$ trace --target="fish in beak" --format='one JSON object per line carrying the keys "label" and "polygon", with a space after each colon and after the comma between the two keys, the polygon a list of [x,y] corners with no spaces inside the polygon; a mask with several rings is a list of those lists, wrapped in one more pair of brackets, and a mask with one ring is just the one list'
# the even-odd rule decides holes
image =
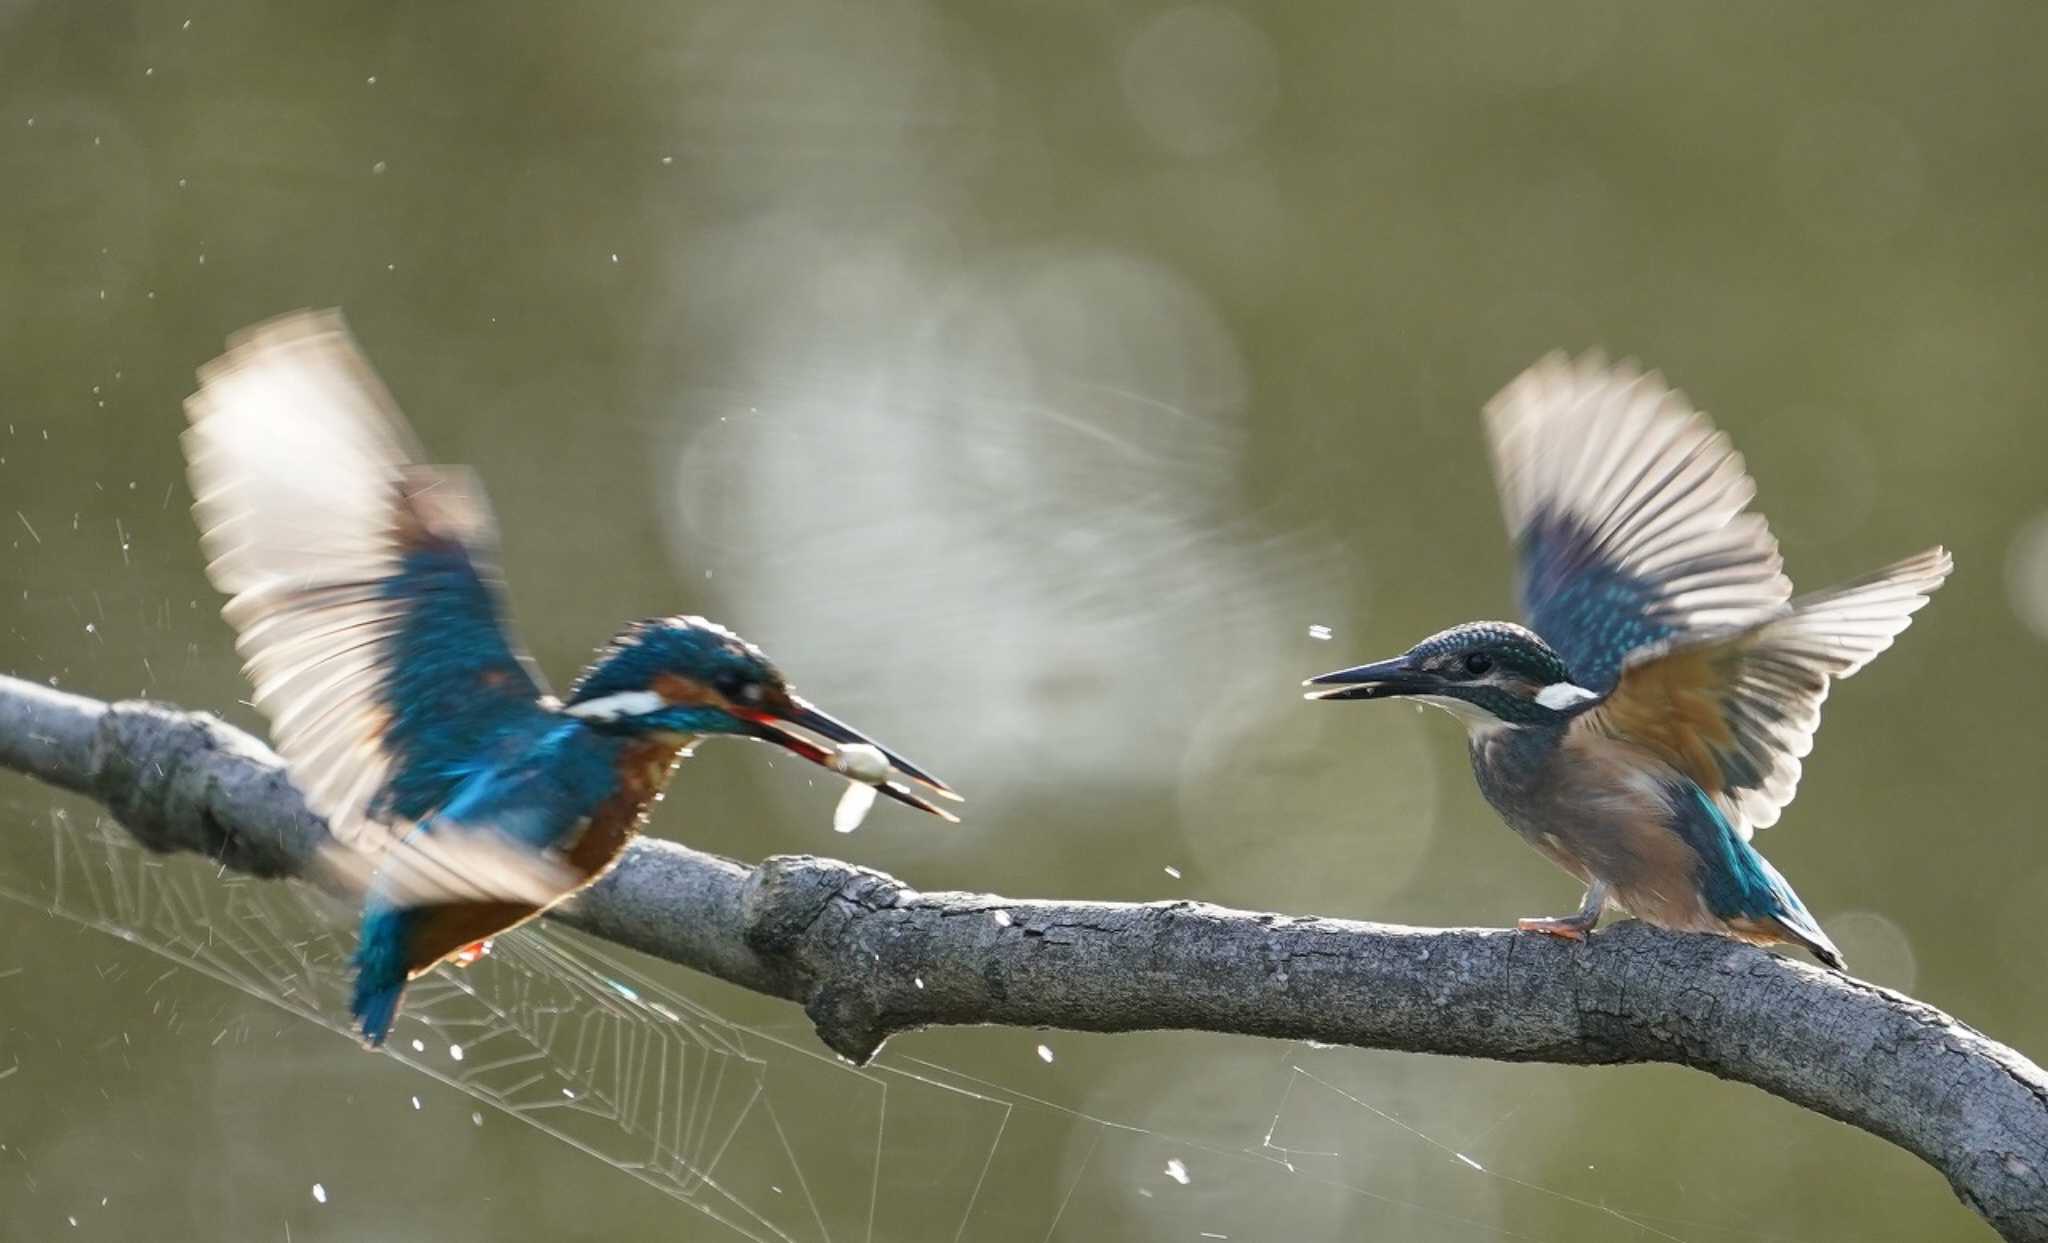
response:
{"label": "fish in beak", "polygon": [[[962,802],[960,795],[926,770],[800,698],[790,694],[785,702],[747,714],[754,735],[856,782],[834,823],[843,833],[856,826],[875,793],[956,824],[958,817],[924,798],[910,783],[915,782],[939,798]],[[855,797],[855,791],[865,790],[864,798]]]}

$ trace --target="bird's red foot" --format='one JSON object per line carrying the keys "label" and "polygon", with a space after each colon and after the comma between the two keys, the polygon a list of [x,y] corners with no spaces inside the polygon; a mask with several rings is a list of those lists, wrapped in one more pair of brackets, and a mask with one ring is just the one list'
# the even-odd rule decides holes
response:
{"label": "bird's red foot", "polygon": [[1535,932],[1575,941],[1583,941],[1587,936],[1593,923],[1576,917],[1528,917],[1517,920],[1518,929],[1527,932]]}
{"label": "bird's red foot", "polygon": [[455,966],[465,968],[471,965],[489,953],[491,948],[491,941],[487,939],[469,945],[459,950],[453,955],[452,960]]}

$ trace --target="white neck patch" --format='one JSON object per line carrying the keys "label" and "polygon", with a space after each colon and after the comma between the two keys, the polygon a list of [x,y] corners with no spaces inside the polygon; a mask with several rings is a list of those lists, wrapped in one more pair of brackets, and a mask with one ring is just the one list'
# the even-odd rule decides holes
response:
{"label": "white neck patch", "polygon": [[1596,693],[1569,682],[1560,682],[1544,687],[1535,697],[1535,702],[1546,709],[1560,711],[1575,704],[1598,698]]}
{"label": "white neck patch", "polygon": [[1445,710],[1466,726],[1469,735],[1475,738],[1484,737],[1509,727],[1506,723],[1480,707],[1465,700],[1449,696],[1418,695],[1412,697],[1415,701],[1432,705]]}
{"label": "white neck patch", "polygon": [[639,716],[654,712],[668,706],[668,701],[655,691],[640,690],[617,693],[569,706],[565,711],[570,715],[581,719],[608,723],[622,718]]}

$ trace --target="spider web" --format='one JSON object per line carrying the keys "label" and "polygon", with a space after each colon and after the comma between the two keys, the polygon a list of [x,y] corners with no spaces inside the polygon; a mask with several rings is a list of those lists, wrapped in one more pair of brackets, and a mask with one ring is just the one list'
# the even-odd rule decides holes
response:
{"label": "spider web", "polygon": [[[563,929],[528,925],[468,968],[444,967],[414,983],[386,1054],[486,1106],[525,1123],[718,1223],[732,1239],[771,1241],[1100,1238],[1106,1220],[1154,1237],[1220,1240],[1270,1237],[1274,1221],[1379,1225],[1406,1239],[1705,1239],[1754,1232],[1626,1210],[1494,1170],[1469,1150],[1372,1102],[1319,1061],[1317,1046],[1244,1042],[1269,1054],[1254,1081],[1233,1084],[1239,1133],[1123,1121],[893,1049],[863,1069],[817,1051],[802,1023],[767,1027],[736,1024]],[[102,815],[83,820],[58,808],[47,815],[48,849],[0,855],[0,897],[107,934],[346,1037],[351,932],[326,897],[304,886],[242,878],[188,857],[152,856]],[[1270,1109],[1245,1109],[1244,1098],[1264,1096]],[[830,1180],[806,1176],[831,1165]]]}

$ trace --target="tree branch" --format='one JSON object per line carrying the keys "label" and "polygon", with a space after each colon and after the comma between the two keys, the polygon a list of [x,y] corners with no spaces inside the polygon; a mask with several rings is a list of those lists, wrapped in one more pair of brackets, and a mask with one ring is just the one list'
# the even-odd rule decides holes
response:
{"label": "tree branch", "polygon": [[[2028,1059],[1933,1008],[1901,995],[1715,936],[1677,934],[1623,922],[1579,945],[1507,931],[1425,929],[1237,911],[1191,902],[1136,904],[1013,900],[989,894],[920,892],[876,871],[811,856],[773,856],[754,868],[656,839],[637,839],[611,873],[549,916],[611,941],[804,1006],[826,1045],[855,1062],[867,1061],[892,1034],[934,1025],[988,1024],[1098,1031],[1190,1029],[1505,1060],[1587,1065],[1666,1061],[1744,1082],[1897,1143],[1943,1172],[1958,1195],[2008,1239],[2048,1243],[2048,1078]],[[105,703],[0,676],[0,764],[101,801],[142,844],[156,852],[195,851],[257,877],[305,873],[326,831],[286,778],[281,761],[257,740],[213,717],[142,702]]]}

